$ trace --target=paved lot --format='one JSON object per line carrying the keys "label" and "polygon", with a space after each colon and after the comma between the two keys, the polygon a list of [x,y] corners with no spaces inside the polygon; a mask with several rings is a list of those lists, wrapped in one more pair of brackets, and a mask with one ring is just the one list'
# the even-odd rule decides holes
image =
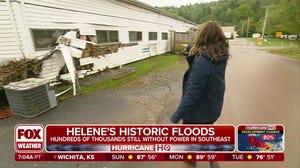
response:
{"label": "paved lot", "polygon": [[[67,123],[90,124],[119,123],[127,124],[144,123],[169,123],[169,117],[177,107],[181,94],[181,80],[186,66],[183,64],[177,67],[169,69],[165,69],[141,78],[141,79],[130,83],[117,90],[90,93],[74,97],[66,101],[59,103],[58,107],[40,116],[30,119],[23,119],[14,117],[0,120],[0,168],[56,168],[60,167],[75,168],[124,168],[141,167],[148,168],[189,167],[185,164],[180,162],[160,162],[156,163],[142,162],[138,163],[126,162],[108,162],[78,163],[74,162],[64,163],[55,162],[51,163],[18,163],[14,162],[13,131],[15,125],[22,123],[60,124]],[[238,39],[231,44],[231,51],[232,56],[228,63],[226,80],[227,86],[223,112],[221,117],[217,123],[239,125],[237,124],[247,123],[251,124],[272,123],[284,124],[286,128],[286,138],[285,161],[273,163],[265,162],[256,163],[244,162],[224,162],[220,163],[221,168],[299,168],[299,149],[300,99],[300,62],[295,60],[271,54],[258,50],[256,46],[243,40]],[[196,166],[199,168],[209,168],[208,162],[201,162]]]}

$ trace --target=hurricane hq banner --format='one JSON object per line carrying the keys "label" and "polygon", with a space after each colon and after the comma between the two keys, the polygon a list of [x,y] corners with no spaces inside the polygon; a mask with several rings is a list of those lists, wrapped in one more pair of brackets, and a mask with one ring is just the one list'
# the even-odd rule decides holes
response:
{"label": "hurricane hq banner", "polygon": [[[283,143],[275,149],[274,141],[283,142],[284,135],[284,127],[280,125],[239,125],[237,131],[235,125],[183,125],[173,124],[149,125],[145,124],[125,125],[108,125],[96,124],[92,125],[74,124],[66,125],[68,124],[52,124],[44,126],[39,124],[20,124],[15,127],[15,160],[18,161],[284,161],[283,147]],[[274,140],[266,142],[267,137]],[[259,129],[261,134],[256,134]],[[260,141],[261,137],[266,138]]]}

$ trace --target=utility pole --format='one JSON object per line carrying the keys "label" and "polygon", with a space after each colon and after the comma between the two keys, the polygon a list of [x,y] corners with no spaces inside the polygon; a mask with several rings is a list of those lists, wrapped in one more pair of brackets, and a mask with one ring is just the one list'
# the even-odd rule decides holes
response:
{"label": "utility pole", "polygon": [[250,18],[248,18],[248,19],[247,23],[248,21],[247,26],[247,37],[249,37],[248,34],[249,30]]}
{"label": "utility pole", "polygon": [[241,37],[243,37],[243,33],[244,25],[244,21],[241,23],[243,23],[241,33]]}
{"label": "utility pole", "polygon": [[263,8],[266,8],[266,11],[264,21],[262,34],[262,38],[264,38],[264,36],[266,24],[268,13],[268,11],[269,7],[272,7],[270,6],[267,6]]}

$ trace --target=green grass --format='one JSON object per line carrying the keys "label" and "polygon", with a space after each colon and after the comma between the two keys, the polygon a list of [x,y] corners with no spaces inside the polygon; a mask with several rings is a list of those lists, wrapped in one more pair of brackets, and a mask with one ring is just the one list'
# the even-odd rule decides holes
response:
{"label": "green grass", "polygon": [[[137,70],[133,73],[129,75],[122,78],[116,80],[114,79],[109,79],[87,86],[81,86],[79,90],[76,92],[79,94],[98,91],[103,90],[107,90],[116,89],[126,83],[137,79],[150,73],[158,70],[163,68],[172,67],[179,65],[180,59],[183,59],[183,56],[175,55],[158,55],[160,56],[150,57],[150,58],[135,62],[134,63],[128,64],[128,66],[135,67]],[[72,95],[72,90],[59,97],[59,100],[64,100],[68,98]],[[64,86],[60,86],[55,90],[62,90],[68,87]]]}
{"label": "green grass", "polygon": [[268,49],[267,51],[271,53],[277,54],[288,57],[298,59],[300,59],[300,48],[298,47],[287,47],[289,48],[277,49]]}
{"label": "green grass", "polygon": [[[262,50],[272,53],[277,54],[288,57],[298,59],[300,59],[300,40],[294,41],[295,40],[279,39],[269,39],[267,40],[269,41],[262,46],[266,46],[275,47],[275,48],[265,49],[265,48]],[[257,38],[247,38],[247,40],[257,43]],[[279,48],[276,48],[277,46]]]}
{"label": "green grass", "polygon": [[265,45],[271,46],[286,47],[295,47],[299,45],[299,41],[294,41],[283,39],[269,39],[267,44]]}
{"label": "green grass", "polygon": [[[281,39],[277,39],[271,38],[266,40],[268,41],[266,42],[264,42],[263,45],[264,46],[281,47],[294,47],[299,46],[300,41],[298,40],[293,40]],[[247,40],[252,42],[257,43],[257,38],[247,38]]]}

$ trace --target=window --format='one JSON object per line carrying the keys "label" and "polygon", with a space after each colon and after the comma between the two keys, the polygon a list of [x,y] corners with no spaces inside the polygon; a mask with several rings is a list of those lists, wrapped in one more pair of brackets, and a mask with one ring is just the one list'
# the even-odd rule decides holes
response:
{"label": "window", "polygon": [[142,41],[142,32],[133,31],[129,31],[129,41]]}
{"label": "window", "polygon": [[168,33],[162,33],[162,40],[168,40]]}
{"label": "window", "polygon": [[57,38],[61,35],[66,34],[64,33],[68,30],[56,29],[31,29],[31,32],[33,39],[35,50],[39,50],[48,49],[56,44],[55,43],[55,42]]}
{"label": "window", "polygon": [[97,39],[97,43],[110,43],[119,42],[119,38],[118,31],[104,30],[98,30],[100,31],[96,31]]}
{"label": "window", "polygon": [[149,32],[149,40],[157,40],[157,32]]}

